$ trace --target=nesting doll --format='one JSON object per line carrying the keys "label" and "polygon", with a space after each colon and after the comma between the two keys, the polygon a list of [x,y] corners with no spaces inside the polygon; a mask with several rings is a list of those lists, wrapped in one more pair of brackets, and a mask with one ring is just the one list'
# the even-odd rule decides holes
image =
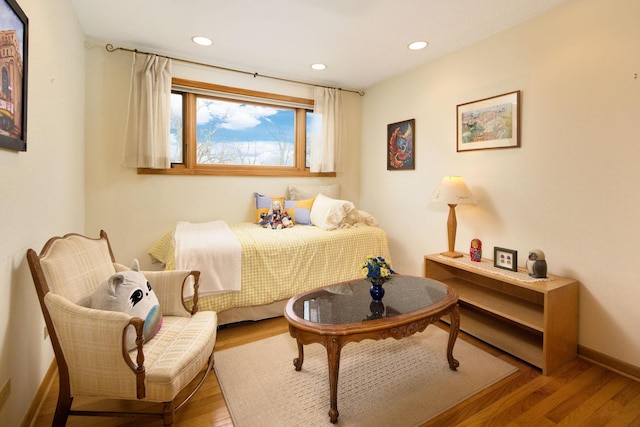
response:
{"label": "nesting doll", "polygon": [[478,239],[476,238],[471,241],[470,250],[470,257],[471,261],[478,262],[480,262],[482,257],[482,242]]}

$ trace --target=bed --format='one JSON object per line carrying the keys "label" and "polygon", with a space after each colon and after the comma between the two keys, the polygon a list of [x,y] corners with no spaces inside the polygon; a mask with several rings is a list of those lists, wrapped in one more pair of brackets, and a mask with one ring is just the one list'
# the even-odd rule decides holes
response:
{"label": "bed", "polygon": [[[362,267],[368,256],[381,256],[390,261],[388,238],[385,232],[367,217],[345,224],[344,217],[339,226],[329,230],[313,225],[296,225],[290,228],[276,230],[262,227],[254,223],[228,224],[228,229],[236,237],[240,247],[240,289],[207,295],[205,291],[198,301],[200,309],[217,311],[220,325],[247,320],[257,320],[282,315],[287,300],[295,294],[321,286],[362,277]],[[166,234],[150,248],[149,253],[153,260],[164,264],[165,269],[176,268],[175,239],[175,229]],[[202,270],[205,266],[193,265],[192,269]]]}

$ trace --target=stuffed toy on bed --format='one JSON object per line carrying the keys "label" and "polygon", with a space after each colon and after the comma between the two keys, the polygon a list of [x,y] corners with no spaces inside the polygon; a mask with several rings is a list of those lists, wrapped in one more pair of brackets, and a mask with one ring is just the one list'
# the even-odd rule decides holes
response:
{"label": "stuffed toy on bed", "polygon": [[283,209],[281,204],[279,200],[274,200],[267,214],[260,214],[260,220],[259,224],[265,228],[276,229],[280,229],[292,227],[294,224],[290,216]]}
{"label": "stuffed toy on bed", "polygon": [[[149,341],[159,330],[162,324],[162,317],[158,299],[146,278],[140,271],[138,260],[134,259],[131,270],[116,273],[107,278],[95,291],[91,299],[91,307],[97,309],[123,312],[135,317],[139,317],[145,321],[143,331],[145,342]],[[136,336],[134,327],[127,327],[126,344],[128,349],[134,349]]]}

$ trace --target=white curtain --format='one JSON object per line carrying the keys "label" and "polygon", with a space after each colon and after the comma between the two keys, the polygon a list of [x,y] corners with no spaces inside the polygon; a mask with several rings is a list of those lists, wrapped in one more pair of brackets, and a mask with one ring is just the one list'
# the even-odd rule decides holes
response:
{"label": "white curtain", "polygon": [[171,59],[152,55],[134,53],[133,60],[128,113],[123,160],[123,165],[128,167],[141,168],[167,169],[171,167],[170,154],[170,144],[171,82]]}
{"label": "white curtain", "polygon": [[343,120],[342,93],[339,89],[316,87],[314,93],[314,109],[311,140],[310,167],[310,172],[336,172],[340,167],[340,155],[342,147]]}

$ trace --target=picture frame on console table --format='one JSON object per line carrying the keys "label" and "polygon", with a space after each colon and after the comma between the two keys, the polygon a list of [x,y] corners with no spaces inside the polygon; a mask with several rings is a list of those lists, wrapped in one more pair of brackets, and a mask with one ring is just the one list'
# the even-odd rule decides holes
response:
{"label": "picture frame on console table", "polygon": [[26,151],[27,107],[28,37],[28,18],[15,0],[0,0],[0,28],[3,54],[0,60],[0,67],[2,74],[0,89],[0,148],[5,148],[17,151]]}
{"label": "picture frame on console table", "polygon": [[499,247],[494,247],[494,267],[517,272],[518,270],[517,252],[518,251]]}
{"label": "picture frame on console table", "polygon": [[457,105],[457,152],[488,149],[507,148],[513,148],[520,147],[520,90],[464,104]]}

